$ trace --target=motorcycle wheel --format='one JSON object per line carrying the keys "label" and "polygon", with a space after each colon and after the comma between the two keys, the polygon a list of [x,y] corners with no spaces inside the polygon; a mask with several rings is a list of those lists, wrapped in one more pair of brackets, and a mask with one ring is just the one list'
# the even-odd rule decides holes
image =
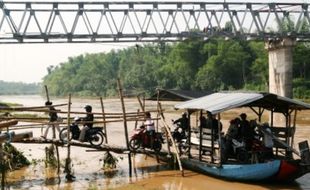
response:
{"label": "motorcycle wheel", "polygon": [[129,142],[129,148],[132,150],[138,150],[136,149],[140,148],[141,144],[140,140],[136,139],[131,139]]}
{"label": "motorcycle wheel", "polygon": [[102,132],[98,132],[93,134],[92,134],[89,139],[90,144],[94,146],[100,146],[104,141],[104,134]]}
{"label": "motorcycle wheel", "polygon": [[153,148],[155,152],[160,152],[161,148],[162,150],[162,145],[160,141],[155,141],[157,142],[154,142]]}
{"label": "motorcycle wheel", "polygon": [[[64,144],[64,142],[68,142],[68,138],[67,134],[68,136],[67,128],[64,128],[60,131],[59,136],[60,142],[61,140]],[[70,133],[69,136],[69,140],[72,140],[72,133]]]}
{"label": "motorcycle wheel", "polygon": [[179,153],[182,154],[186,154],[187,153],[189,149],[188,145],[184,142],[180,142],[182,143],[179,143],[178,147],[179,149]]}
{"label": "motorcycle wheel", "polygon": [[237,153],[237,160],[239,160],[239,162],[243,163],[247,163],[249,159],[249,156],[246,150],[239,150]]}

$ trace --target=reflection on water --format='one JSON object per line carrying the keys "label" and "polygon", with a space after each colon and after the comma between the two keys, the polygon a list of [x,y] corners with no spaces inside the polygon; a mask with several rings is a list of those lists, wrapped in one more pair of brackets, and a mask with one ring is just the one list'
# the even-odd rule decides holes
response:
{"label": "reflection on water", "polygon": [[[159,163],[154,159],[140,154],[132,156],[132,177],[129,177],[128,159],[127,154],[112,154],[119,160],[117,169],[108,172],[101,169],[103,164],[102,159],[105,152],[89,152],[84,148],[72,147],[71,152],[73,167],[73,175],[77,178],[73,183],[66,183],[62,166],[59,176],[57,174],[57,170],[44,167],[44,162],[40,161],[45,157],[44,149],[45,145],[14,144],[18,149],[23,151],[27,158],[36,160],[39,163],[16,171],[10,172],[7,179],[9,184],[7,189],[26,189],[37,190],[49,189],[53,190],[63,189],[67,190],[78,189],[119,189],[121,190],[138,189],[183,190],[218,189],[225,190],[238,189],[259,190],[282,189],[309,189],[310,185],[310,174],[304,176],[300,178],[293,183],[285,184],[248,184],[236,182],[225,181],[186,170],[183,178],[180,171],[171,169],[167,164]],[[9,102],[20,103],[26,106],[37,106],[44,105],[45,99],[39,96],[0,96],[0,102]],[[108,139],[109,143],[118,145],[125,144],[124,129],[122,124],[116,123],[109,123],[107,129]],[[93,106],[95,112],[100,112],[101,108],[99,99],[76,99],[72,98],[72,111],[83,111],[84,104],[89,104]],[[310,128],[309,113],[301,115],[302,124],[308,125],[297,129],[295,142],[299,142],[302,139],[310,137]],[[121,112],[121,105],[118,99],[103,100],[106,112]],[[126,101],[126,111],[137,111],[139,104],[135,99]],[[59,148],[61,161],[63,164],[68,150],[65,148]],[[54,104],[60,104],[65,103],[69,100],[63,99],[52,100]],[[148,108],[155,108],[156,102],[147,102]],[[41,136],[41,130],[37,129],[33,131],[35,136]],[[162,105],[167,109],[172,109],[172,103]],[[129,131],[133,130],[134,122],[128,124]],[[170,116],[172,119],[175,115]],[[66,110],[65,106],[62,110]]]}

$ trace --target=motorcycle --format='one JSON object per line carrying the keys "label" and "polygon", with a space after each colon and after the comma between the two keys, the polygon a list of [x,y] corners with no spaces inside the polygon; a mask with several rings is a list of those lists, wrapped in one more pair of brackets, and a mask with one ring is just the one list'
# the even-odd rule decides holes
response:
{"label": "motorcycle", "polygon": [[187,139],[187,135],[184,129],[178,124],[172,124],[176,127],[175,128],[171,133],[172,133],[172,136],[175,141],[176,142],[178,142],[176,143],[183,141],[181,140]]}
{"label": "motorcycle", "polygon": [[[88,142],[92,145],[95,146],[99,146],[104,142],[105,136],[105,135],[102,130],[104,130],[100,127],[93,127],[87,130],[84,138],[84,142]],[[79,134],[80,136],[81,131],[78,125],[78,121],[80,121],[80,119],[78,118],[74,118],[75,122],[74,123],[70,125],[70,131],[69,140],[73,140],[71,139],[78,140],[79,138]],[[63,128],[60,132],[59,135],[59,139],[63,142],[68,142],[68,136],[67,128]]]}
{"label": "motorcycle", "polygon": [[163,138],[161,133],[155,133],[154,137],[153,146],[152,148],[151,145],[151,140],[149,136],[146,132],[146,130],[144,126],[142,126],[138,129],[136,129],[134,130],[129,142],[129,148],[132,150],[136,150],[140,148],[141,147],[152,149],[157,152],[158,152],[161,150],[163,141]]}
{"label": "motorcycle", "polygon": [[[187,153],[189,148],[188,143],[188,136],[186,131],[178,124],[172,124],[176,127],[175,128],[171,133],[173,138],[176,143],[180,153],[183,154]],[[172,121],[173,123],[173,120]]]}
{"label": "motorcycle", "polygon": [[238,162],[243,163],[247,163],[249,160],[250,156],[246,148],[246,144],[245,141],[241,140],[233,139],[227,140],[224,139],[222,143],[225,146],[221,147],[224,149],[225,154],[222,154],[222,161],[225,162],[230,158],[233,158],[237,160]]}

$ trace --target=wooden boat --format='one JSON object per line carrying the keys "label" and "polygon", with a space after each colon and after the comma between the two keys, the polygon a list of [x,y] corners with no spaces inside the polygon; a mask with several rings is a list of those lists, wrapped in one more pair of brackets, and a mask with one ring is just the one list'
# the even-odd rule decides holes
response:
{"label": "wooden boat", "polygon": [[[289,181],[300,177],[310,171],[310,153],[307,139],[299,143],[299,152],[294,147],[294,135],[296,124],[297,111],[310,109],[310,104],[269,93],[241,92],[222,92],[212,94],[199,98],[180,103],[174,106],[177,109],[182,109],[187,111],[190,116],[190,121],[195,117],[194,113],[199,114],[202,116],[208,111],[215,115],[220,119],[221,114],[226,111],[236,108],[247,107],[255,113],[259,122],[263,122],[262,116],[265,111],[271,113],[269,118],[271,133],[262,128],[258,124],[258,129],[265,133],[273,139],[274,145],[272,149],[274,157],[265,160],[263,149],[254,150],[253,148],[246,151],[247,159],[242,161],[236,158],[226,159],[222,159],[230,156],[225,155],[224,133],[220,131],[220,121],[218,127],[218,139],[214,139],[214,129],[208,129],[212,131],[207,132],[198,127],[195,132],[193,125],[189,130],[187,141],[188,151],[181,156],[182,165],[186,168],[200,172],[209,175],[235,181]],[[284,126],[280,127],[276,126],[275,113],[280,113],[285,119]]]}

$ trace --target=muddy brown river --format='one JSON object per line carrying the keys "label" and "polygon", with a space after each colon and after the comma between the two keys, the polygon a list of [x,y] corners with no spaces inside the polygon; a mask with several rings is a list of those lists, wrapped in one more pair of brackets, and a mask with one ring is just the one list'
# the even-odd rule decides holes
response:
{"label": "muddy brown river", "polygon": [[[210,189],[223,190],[242,189],[257,190],[286,189],[310,189],[310,174],[305,175],[292,183],[282,184],[247,183],[233,182],[219,179],[200,174],[186,169],[182,178],[180,171],[175,170],[164,163],[158,163],[152,158],[141,154],[133,155],[132,160],[133,165],[131,178],[129,174],[128,159],[127,154],[112,154],[119,159],[116,170],[106,171],[102,170],[104,152],[90,152],[87,148],[71,147],[71,157],[73,161],[73,173],[76,178],[74,182],[66,182],[62,166],[59,176],[56,169],[46,168],[44,163],[45,155],[44,148],[49,145],[27,144],[13,144],[34,164],[19,170],[8,173],[7,180],[8,186],[5,188],[11,190],[20,189],[43,190],[47,189],[53,190],[66,189],[64,190],[78,189],[87,189],[91,190],[104,189],[135,190],[197,190]],[[310,140],[310,111],[299,113],[297,120],[297,126],[295,142],[297,148],[297,143],[305,139]],[[125,145],[124,127],[122,123],[108,123],[107,130],[109,144],[121,145]],[[0,96],[0,102],[11,102],[23,104],[25,106],[39,106],[44,105],[45,99],[39,96]],[[99,99],[88,99],[72,98],[72,111],[83,111],[84,104],[89,104],[93,106],[94,112],[100,112],[101,108]],[[121,104],[119,99],[110,99],[104,100],[105,112],[121,112]],[[181,114],[173,110],[173,106],[176,102],[162,102],[164,108],[166,113],[166,121],[170,122],[173,117],[175,119]],[[126,99],[125,102],[126,111],[137,111],[139,105],[137,99]],[[240,112],[246,110],[234,110],[223,116],[224,131],[227,124],[227,120]],[[19,131],[26,131],[33,130],[34,135],[39,137],[44,129],[44,126],[34,129],[24,129]],[[67,154],[67,148],[60,148],[60,157],[63,165]],[[146,101],[146,109],[152,109],[156,108],[156,102],[150,102]],[[54,104],[68,103],[68,99],[52,99]],[[129,133],[133,130],[134,122],[128,122]],[[66,111],[68,107],[61,107],[62,110]]]}

